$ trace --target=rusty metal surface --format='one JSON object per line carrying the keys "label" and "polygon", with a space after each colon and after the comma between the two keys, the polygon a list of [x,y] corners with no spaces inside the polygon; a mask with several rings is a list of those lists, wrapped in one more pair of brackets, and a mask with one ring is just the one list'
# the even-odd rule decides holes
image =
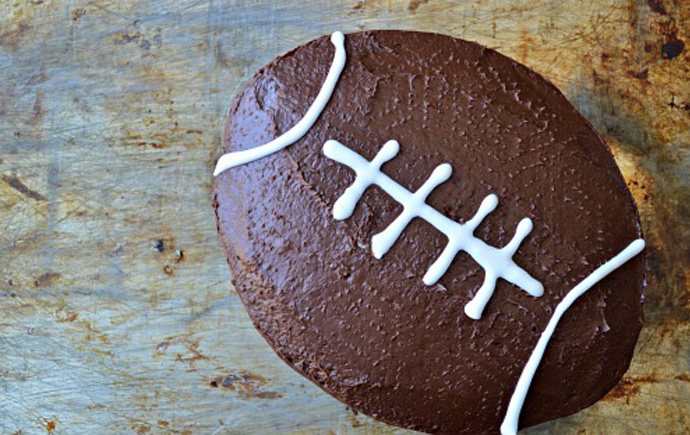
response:
{"label": "rusty metal surface", "polygon": [[632,366],[621,384],[600,403],[576,415],[529,430],[531,434],[650,433],[690,433],[690,46],[690,5],[683,0],[519,1],[387,0],[346,1],[96,0],[7,0],[0,5],[0,433],[251,433],[404,433],[352,412],[282,364],[255,331],[228,282],[229,272],[216,237],[210,201],[212,164],[220,151],[219,137],[225,108],[240,85],[278,53],[330,31],[390,28],[435,31],[478,41],[520,61],[552,80],[603,135],[611,146],[640,207],[650,253],[649,287],[646,307],[647,319]]}

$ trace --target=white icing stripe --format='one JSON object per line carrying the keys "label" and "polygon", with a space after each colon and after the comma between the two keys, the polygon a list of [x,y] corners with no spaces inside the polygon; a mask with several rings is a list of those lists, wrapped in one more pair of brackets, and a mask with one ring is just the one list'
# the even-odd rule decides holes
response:
{"label": "white icing stripe", "polygon": [[638,238],[617,255],[601,266],[567,293],[561,302],[557,305],[553,315],[549,321],[522,372],[509,403],[506,415],[500,429],[502,435],[513,435],[517,433],[519,415],[534,375],[542,359],[548,343],[556,328],[558,323],[563,315],[577,299],[593,286],[615,270],[620,267],[643,250],[645,246],[644,240]]}
{"label": "white icing stripe", "polygon": [[324,144],[323,151],[327,157],[349,167],[355,171],[356,177],[353,183],[336,202],[333,210],[334,218],[341,220],[349,217],[366,189],[373,184],[377,185],[403,206],[403,212],[383,231],[372,238],[372,249],[376,258],[381,258],[391,247],[411,220],[417,217],[424,219],[444,234],[449,242],[439,257],[424,276],[424,284],[433,285],[448,269],[453,260],[460,251],[466,251],[485,271],[484,283],[475,296],[465,307],[466,314],[473,319],[479,319],[486,304],[493,293],[497,280],[501,277],[536,297],[543,295],[543,285],[517,265],[512,259],[520,244],[532,229],[532,222],[527,217],[521,221],[512,240],[504,247],[500,249],[487,244],[473,235],[474,231],[488,214],[495,209],[499,199],[493,194],[486,197],[474,217],[464,224],[453,221],[424,202],[432,190],[450,177],[452,170],[449,164],[441,165],[435,169],[430,177],[416,193],[411,192],[380,171],[382,164],[392,159],[399,152],[399,143],[393,140],[387,142],[371,162],[335,140],[329,140]]}
{"label": "white icing stripe", "polygon": [[335,48],[335,55],[329,71],[320,91],[302,119],[289,130],[277,138],[263,145],[251,149],[225,154],[221,156],[214,171],[214,177],[230,168],[262,158],[278,151],[292,144],[302,138],[312,127],[324,109],[331,97],[346,62],[346,52],[344,46],[344,35],[340,32],[334,32],[331,36],[331,41]]}
{"label": "white icing stripe", "polygon": [[379,259],[383,257],[393,245],[400,236],[405,228],[414,218],[419,217],[425,205],[425,201],[432,190],[442,183],[449,179],[452,173],[452,167],[448,164],[444,164],[437,167],[432,173],[425,183],[421,186],[417,192],[408,197],[407,202],[403,204],[404,208],[401,214],[382,232],[372,237],[372,250],[375,257]]}

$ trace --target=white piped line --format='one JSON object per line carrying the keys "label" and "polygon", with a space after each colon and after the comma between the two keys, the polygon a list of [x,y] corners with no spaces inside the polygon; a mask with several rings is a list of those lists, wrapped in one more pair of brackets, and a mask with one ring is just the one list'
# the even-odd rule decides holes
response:
{"label": "white piped line", "polygon": [[612,259],[602,265],[572,289],[556,307],[553,314],[525,366],[510,400],[505,418],[500,428],[502,435],[515,435],[517,432],[519,416],[534,375],[543,357],[546,348],[562,316],[579,297],[601,280],[641,252],[645,246],[644,240],[638,238]]}
{"label": "white piped line", "polygon": [[[355,171],[357,175],[355,182],[349,187],[344,192],[334,205],[333,210],[333,215],[336,220],[343,220],[349,218],[352,214],[359,198],[363,195],[364,191],[373,183],[373,178],[368,175],[373,174],[380,171],[382,165],[396,156],[399,151],[399,143],[393,139],[384,144],[382,148],[376,156],[371,162],[361,161],[354,162],[354,166],[349,166]],[[323,149],[326,156],[337,161],[339,143],[336,141],[327,141],[324,145]]]}
{"label": "white piped line", "polygon": [[532,222],[527,217],[521,221],[512,240],[503,248],[496,248],[475,237],[473,233],[485,217],[495,209],[498,203],[497,195],[490,194],[483,201],[474,217],[464,224],[453,221],[426,203],[426,199],[433,190],[451,176],[452,168],[448,163],[437,167],[418,191],[413,193],[380,171],[382,166],[399,152],[399,142],[392,140],[387,142],[371,162],[335,140],[329,140],[324,144],[323,151],[328,158],[352,168],[356,174],[355,180],[335,203],[333,214],[335,218],[341,220],[350,217],[366,189],[373,184],[377,185],[404,207],[403,211],[385,230],[372,238],[372,250],[375,257],[380,259],[390,249],[410,222],[417,217],[424,219],[444,234],[449,241],[441,254],[424,276],[424,284],[433,285],[447,271],[459,251],[466,251],[485,271],[484,282],[473,299],[465,307],[465,312],[472,319],[479,319],[487,302],[491,298],[498,279],[505,279],[537,298],[543,294],[543,285],[517,265],[512,258],[519,246],[532,229]]}
{"label": "white piped line", "polygon": [[331,41],[335,48],[335,53],[333,61],[326,78],[317,96],[301,120],[285,133],[273,140],[263,145],[251,149],[224,154],[218,161],[214,173],[214,177],[230,168],[260,159],[278,151],[294,143],[303,137],[312,127],[324,109],[330,99],[346,63],[346,52],[344,46],[344,35],[340,32],[334,32],[331,36]]}
{"label": "white piped line", "polygon": [[425,205],[425,201],[434,188],[441,184],[449,179],[452,173],[452,167],[448,164],[442,164],[436,168],[425,182],[408,200],[403,206],[403,212],[382,232],[377,234],[372,237],[372,251],[375,257],[379,259],[383,257],[395,243],[409,223],[415,218],[420,216],[421,212]]}

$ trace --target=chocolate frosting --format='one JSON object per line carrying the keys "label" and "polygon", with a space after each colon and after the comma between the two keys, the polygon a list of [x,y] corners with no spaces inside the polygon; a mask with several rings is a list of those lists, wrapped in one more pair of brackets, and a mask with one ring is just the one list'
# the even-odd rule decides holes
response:
{"label": "chocolate frosting", "polygon": [[[519,376],[555,306],[574,285],[641,235],[638,213],[612,155],[595,131],[554,86],[533,71],[492,50],[470,42],[436,34],[401,31],[372,31],[346,35],[347,63],[330,102],[314,126],[301,140],[276,154],[224,172],[217,178],[214,200],[218,228],[232,271],[232,281],[258,330],[289,365],[356,410],[395,425],[436,433],[496,434]],[[332,205],[355,178],[351,170],[325,157],[320,149],[327,139],[336,139],[370,160],[389,138],[400,141],[400,155],[383,166],[383,172],[414,192],[438,164],[452,164],[455,174],[433,192],[426,202],[460,223],[472,217],[485,195],[496,193],[501,201],[474,234],[492,246],[505,246],[522,217],[530,217],[535,226],[513,259],[546,287],[539,299],[502,280],[479,321],[470,319],[462,311],[481,284],[484,272],[467,254],[460,254],[437,285],[425,286],[421,278],[445,246],[446,239],[427,222],[416,218],[382,260],[371,254],[371,236],[383,230],[400,212],[402,207],[377,187],[368,188],[350,220],[333,220]],[[559,325],[533,381],[520,419],[521,428],[570,414],[596,402],[615,385],[627,369],[643,321],[644,255],[638,256],[603,280],[574,304]],[[224,136],[224,152],[249,149],[272,140],[299,121],[319,91],[335,52],[327,37],[321,37],[283,55],[259,71],[232,104]]]}

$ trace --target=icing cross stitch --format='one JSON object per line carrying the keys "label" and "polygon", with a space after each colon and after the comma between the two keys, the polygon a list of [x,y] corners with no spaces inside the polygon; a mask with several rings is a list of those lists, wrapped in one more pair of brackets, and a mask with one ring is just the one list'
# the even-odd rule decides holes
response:
{"label": "icing cross stitch", "polygon": [[532,221],[525,217],[518,225],[513,239],[503,248],[496,248],[475,237],[473,233],[487,215],[498,206],[498,197],[492,193],[485,198],[474,216],[464,224],[453,221],[426,203],[426,199],[433,189],[450,178],[453,168],[448,164],[442,164],[435,169],[425,183],[414,194],[380,171],[381,166],[399,153],[399,143],[394,140],[387,141],[374,159],[369,161],[336,140],[328,140],[323,147],[324,154],[329,158],[347,166],[355,171],[356,179],[335,203],[332,213],[335,219],[342,220],[350,217],[366,189],[373,184],[377,185],[404,207],[403,211],[384,231],[372,237],[372,250],[375,257],[380,259],[386,254],[413,218],[422,218],[444,234],[449,239],[446,247],[424,276],[423,281],[427,286],[436,283],[447,270],[460,251],[467,252],[485,271],[483,284],[471,301],[466,304],[464,311],[472,319],[479,319],[495,288],[497,280],[501,278],[517,286],[536,298],[543,294],[543,285],[515,263],[512,258],[522,242],[532,229]]}

